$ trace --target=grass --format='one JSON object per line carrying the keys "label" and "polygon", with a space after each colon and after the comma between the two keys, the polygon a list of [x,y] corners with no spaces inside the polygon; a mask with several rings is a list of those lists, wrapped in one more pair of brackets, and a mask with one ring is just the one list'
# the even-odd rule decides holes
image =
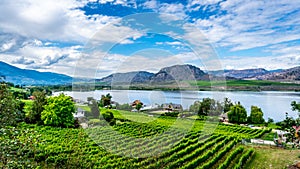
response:
{"label": "grass", "polygon": [[264,146],[254,146],[253,148],[255,149],[255,153],[250,162],[247,163],[246,169],[265,169],[269,168],[276,169],[281,169],[286,168],[288,164],[289,165],[293,164],[298,161],[300,161],[299,154],[300,156],[300,150],[289,150],[276,147]]}
{"label": "grass", "polygon": [[76,104],[76,107],[83,109],[84,111],[91,112],[91,110],[89,106],[87,105],[80,105]]}
{"label": "grass", "polygon": [[26,92],[26,90],[24,89],[12,87],[11,86],[9,90],[14,91],[22,92]]}
{"label": "grass", "polygon": [[267,140],[272,141],[274,140],[274,137],[275,133],[273,132],[272,132],[265,134],[262,138],[263,140]]}

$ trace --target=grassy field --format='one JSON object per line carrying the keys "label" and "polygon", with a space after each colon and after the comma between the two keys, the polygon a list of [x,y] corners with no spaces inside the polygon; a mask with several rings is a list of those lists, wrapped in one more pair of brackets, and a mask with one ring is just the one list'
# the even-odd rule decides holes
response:
{"label": "grassy field", "polygon": [[248,169],[269,169],[267,168],[276,169],[281,169],[286,168],[288,164],[289,165],[293,164],[298,161],[299,163],[300,159],[299,157],[300,155],[300,150],[289,150],[275,147],[265,146],[254,146],[255,152],[254,156],[245,168]]}

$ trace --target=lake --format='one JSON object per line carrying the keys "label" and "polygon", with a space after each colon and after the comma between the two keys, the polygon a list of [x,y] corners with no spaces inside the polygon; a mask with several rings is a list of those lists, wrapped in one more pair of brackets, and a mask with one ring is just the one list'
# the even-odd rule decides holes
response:
{"label": "lake", "polygon": [[[195,101],[208,97],[221,101],[226,97],[230,98],[234,102],[240,102],[246,109],[249,116],[250,112],[251,104],[260,107],[263,111],[265,120],[271,118],[276,121],[281,121],[285,119],[285,112],[289,112],[289,116],[296,117],[298,116],[297,112],[292,111],[290,105],[293,100],[300,102],[300,92],[288,92],[266,91],[261,92],[243,91],[228,91],[224,92],[214,91],[155,91],[133,90],[95,90],[97,91],[85,92],[64,92],[65,94],[81,100],[86,101],[86,97],[93,97],[96,99],[100,99],[102,95],[109,93],[112,95],[112,100],[122,104],[125,103],[130,103],[137,99],[142,101],[145,105],[168,103],[175,103],[182,104],[183,108],[186,109]],[[61,92],[57,92],[53,94],[56,95]]]}

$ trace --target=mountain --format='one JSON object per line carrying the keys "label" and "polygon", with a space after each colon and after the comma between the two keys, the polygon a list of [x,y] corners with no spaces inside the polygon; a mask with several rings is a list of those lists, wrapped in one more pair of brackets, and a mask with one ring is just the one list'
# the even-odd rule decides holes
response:
{"label": "mountain", "polygon": [[197,67],[190,65],[176,65],[172,66],[163,68],[157,73],[156,74],[144,71],[140,71],[123,73],[118,73],[112,74],[96,81],[101,82],[103,82],[109,84],[113,83],[115,84],[146,83],[154,83],[167,82],[177,80],[175,81],[194,80],[209,80],[209,78],[208,74],[204,72]]}
{"label": "mountain", "polygon": [[168,67],[163,68],[151,78],[151,82],[161,82],[172,81],[176,80],[176,81],[195,80],[209,80],[209,77],[207,73],[203,72],[200,68],[190,65],[186,64],[187,65],[176,65]]}
{"label": "mountain", "polygon": [[154,74],[149,72],[143,71],[136,71],[136,72],[118,73],[112,74],[101,79],[95,81],[99,82],[103,82],[109,84],[114,84],[123,83],[121,84],[128,83],[142,83],[149,82],[151,78]]}
{"label": "mountain", "polygon": [[21,69],[14,66],[8,64],[4,62],[0,61],[0,75],[5,81],[15,83],[13,84],[26,85],[50,85],[67,84],[72,83],[72,77],[66,75],[48,72],[41,72],[33,70]]}
{"label": "mountain", "polygon": [[264,75],[269,73],[271,73],[270,72],[262,68],[257,68],[259,69],[252,69],[234,70],[224,70],[213,71],[207,72],[210,74],[217,76],[231,77],[239,79],[243,79],[256,78],[254,77]]}
{"label": "mountain", "polygon": [[282,81],[300,81],[300,66],[296,67],[279,71],[274,72],[270,72],[270,73],[264,75],[256,76],[256,79],[261,80],[265,80]]}

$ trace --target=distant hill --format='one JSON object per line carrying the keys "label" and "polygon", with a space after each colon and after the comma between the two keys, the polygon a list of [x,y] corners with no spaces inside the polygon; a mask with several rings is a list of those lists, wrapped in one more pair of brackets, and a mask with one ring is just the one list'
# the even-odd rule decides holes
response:
{"label": "distant hill", "polygon": [[151,78],[154,74],[146,71],[135,71],[137,72],[119,73],[112,74],[101,79],[95,80],[98,82],[103,82],[109,84],[116,84],[123,83],[121,84],[142,83],[149,82]]}
{"label": "distant hill", "polygon": [[234,70],[226,70],[210,71],[207,73],[217,76],[231,77],[239,79],[243,79],[256,78],[254,77],[264,75],[270,73],[270,71],[268,71],[262,68],[257,68],[259,69],[252,69]]}
{"label": "distant hill", "polygon": [[151,82],[159,82],[176,81],[195,80],[209,80],[209,75],[201,70],[200,68],[190,65],[176,65],[172,66],[163,68],[151,78]]}
{"label": "distant hill", "polygon": [[258,76],[256,76],[256,79],[260,80],[264,80],[281,81],[300,81],[300,66],[296,67],[279,71],[274,72],[270,72],[270,73]]}
{"label": "distant hill", "polygon": [[204,72],[197,67],[190,65],[176,65],[172,66],[163,68],[157,73],[152,73],[144,71],[131,72],[123,73],[118,73],[112,74],[96,81],[99,82],[103,82],[107,84],[127,84],[148,83],[161,83],[173,81],[195,80],[209,80],[209,78],[208,74]]}
{"label": "distant hill", "polygon": [[4,62],[0,61],[0,75],[1,79],[7,81],[7,82],[11,82],[15,84],[24,85],[50,85],[67,84],[72,83],[72,77],[66,75],[48,72],[41,72],[33,70],[21,69],[14,66],[8,64]]}

